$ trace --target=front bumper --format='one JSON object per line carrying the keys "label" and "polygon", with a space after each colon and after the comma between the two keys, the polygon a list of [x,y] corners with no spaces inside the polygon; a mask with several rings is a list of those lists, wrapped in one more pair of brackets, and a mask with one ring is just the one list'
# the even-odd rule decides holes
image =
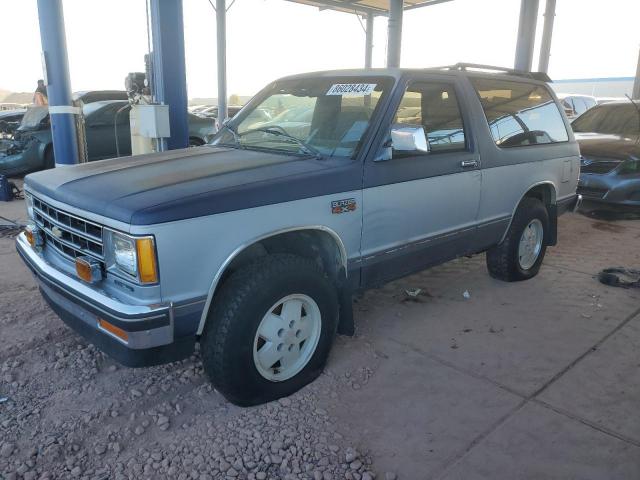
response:
{"label": "front bumper", "polygon": [[[22,232],[16,239],[16,247],[20,256],[36,277],[42,294],[51,307],[65,323],[103,351],[124,365],[134,367],[147,366],[175,361],[189,356],[193,351],[195,343],[195,334],[174,338],[175,307],[171,304],[139,305],[124,304],[90,287],[86,284],[57,270],[51,265],[30,246]],[[98,322],[101,318],[128,333],[126,341],[103,329]]]}
{"label": "front bumper", "polygon": [[585,201],[614,206],[640,207],[640,179],[636,176],[624,176],[612,174],[607,174],[603,175],[583,173],[581,174],[578,186],[578,192],[582,194]]}

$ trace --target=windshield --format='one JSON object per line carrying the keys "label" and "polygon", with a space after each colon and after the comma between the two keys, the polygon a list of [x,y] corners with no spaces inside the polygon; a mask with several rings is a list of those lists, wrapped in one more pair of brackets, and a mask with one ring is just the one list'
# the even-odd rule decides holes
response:
{"label": "windshield", "polygon": [[315,77],[280,81],[273,84],[228,124],[228,128],[223,128],[212,143],[243,148],[273,150],[294,154],[313,152],[323,156],[351,157],[355,156],[377,105],[392,85],[392,79],[388,77]]}
{"label": "windshield", "polygon": [[573,132],[590,132],[607,134],[626,135],[635,135],[640,133],[640,115],[634,105],[630,104],[606,105],[598,106],[589,110],[575,120],[572,124]]}

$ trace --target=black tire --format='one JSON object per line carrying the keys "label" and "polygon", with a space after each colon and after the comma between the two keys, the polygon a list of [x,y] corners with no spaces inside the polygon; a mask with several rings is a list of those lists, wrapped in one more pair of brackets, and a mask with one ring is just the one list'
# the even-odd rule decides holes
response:
{"label": "black tire", "polygon": [[[338,304],[336,288],[318,265],[309,259],[287,254],[277,254],[264,257],[232,274],[224,283],[215,298],[208,316],[206,326],[200,341],[204,368],[215,388],[234,404],[241,406],[257,405],[292,394],[319,376],[325,365],[336,332],[338,320]],[[253,357],[254,340],[259,325],[263,317],[274,303],[288,295],[297,293],[311,297],[319,307],[321,318],[321,332],[316,349],[304,368],[292,378],[279,382],[268,380],[257,370]]]}
{"label": "black tire", "polygon": [[[538,273],[544,258],[547,244],[546,240],[549,230],[549,214],[542,202],[537,199],[526,197],[521,202],[515,214],[509,229],[503,242],[493,247],[487,251],[486,258],[487,267],[491,276],[497,279],[509,282],[520,281],[530,279]],[[518,252],[520,240],[525,229],[533,219],[538,219],[542,224],[544,235],[541,250],[534,264],[526,270],[520,264]]]}

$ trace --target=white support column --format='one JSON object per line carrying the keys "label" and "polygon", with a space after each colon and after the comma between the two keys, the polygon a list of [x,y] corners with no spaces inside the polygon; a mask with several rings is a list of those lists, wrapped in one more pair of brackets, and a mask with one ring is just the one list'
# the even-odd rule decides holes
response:
{"label": "white support column", "polygon": [[640,53],[639,55],[637,67],[632,94],[632,99],[635,99],[640,100]]}
{"label": "white support column", "polygon": [[217,35],[217,64],[218,86],[218,128],[227,119],[228,115],[227,92],[226,59],[226,0],[216,0],[216,13]]}
{"label": "white support column", "polygon": [[516,70],[527,71],[531,71],[532,65],[536,26],[539,0],[521,0],[521,5],[514,66]]}
{"label": "white support column", "polygon": [[556,0],[546,0],[546,6],[544,16],[544,24],[541,45],[539,58],[538,71],[547,73],[548,71],[552,40],[552,36],[554,23]]}
{"label": "white support column", "polygon": [[399,67],[400,63],[403,15],[403,0],[390,0],[390,7],[388,21],[387,63],[387,67]]}
{"label": "white support column", "polygon": [[370,12],[366,14],[365,37],[365,68],[368,69],[372,67],[372,57],[373,41],[374,19],[374,14]]}

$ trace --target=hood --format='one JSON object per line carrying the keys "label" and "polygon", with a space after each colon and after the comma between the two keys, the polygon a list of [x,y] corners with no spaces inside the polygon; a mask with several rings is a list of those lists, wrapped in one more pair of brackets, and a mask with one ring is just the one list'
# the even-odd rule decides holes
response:
{"label": "hood", "polygon": [[193,148],[92,162],[75,166],[58,168],[35,173],[25,177],[25,186],[36,195],[40,192],[57,201],[128,224],[149,225],[242,209],[360,188],[362,177],[361,164],[348,158],[319,160],[313,158],[218,147],[206,146]]}
{"label": "hood", "polygon": [[575,137],[579,144],[581,154],[585,157],[604,158],[622,161],[633,157],[640,158],[640,141],[638,135],[629,136],[610,134],[588,133],[575,133]]}
{"label": "hood", "polygon": [[17,131],[28,131],[37,130],[43,128],[45,123],[45,119],[48,119],[49,114],[47,106],[32,106],[26,110]]}

